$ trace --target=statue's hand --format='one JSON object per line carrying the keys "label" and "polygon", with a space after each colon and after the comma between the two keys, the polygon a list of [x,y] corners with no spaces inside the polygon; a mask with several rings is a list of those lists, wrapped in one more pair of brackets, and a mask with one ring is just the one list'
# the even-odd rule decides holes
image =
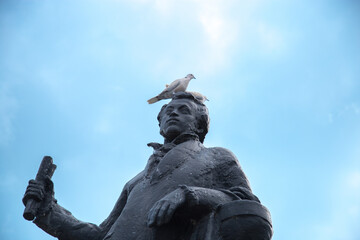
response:
{"label": "statue's hand", "polygon": [[176,209],[183,205],[185,202],[185,194],[183,189],[179,188],[178,188],[161,199],[154,204],[154,205],[149,212],[148,217],[148,226],[151,227],[156,226],[160,226],[170,221]]}
{"label": "statue's hand", "polygon": [[50,209],[51,202],[53,201],[54,197],[54,188],[53,183],[50,178],[46,178],[44,182],[40,182],[35,180],[30,180],[23,198],[22,200],[24,205],[26,206],[27,202],[29,199],[33,199],[38,202],[41,202],[40,213],[44,214],[46,212]]}

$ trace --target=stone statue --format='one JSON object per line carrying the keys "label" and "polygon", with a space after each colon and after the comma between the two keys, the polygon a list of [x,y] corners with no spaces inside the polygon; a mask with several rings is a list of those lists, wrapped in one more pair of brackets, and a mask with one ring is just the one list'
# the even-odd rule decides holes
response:
{"label": "stone statue", "polygon": [[249,183],[236,158],[229,150],[217,147],[213,148],[207,148],[202,144],[209,127],[209,117],[207,107],[189,92],[177,92],[169,103],[163,106],[158,116],[160,133],[164,138],[164,144],[154,143],[147,144],[155,150],[149,159],[145,169],[127,183],[109,216],[99,226],[78,220],[67,210],[60,206],[54,198],[53,184],[48,176],[42,183],[31,179],[23,199],[24,204],[34,199],[41,204],[34,223],[49,234],[61,240],[192,240],[228,240],[271,239],[273,233],[270,215],[266,208],[260,204],[259,200],[251,191]]}

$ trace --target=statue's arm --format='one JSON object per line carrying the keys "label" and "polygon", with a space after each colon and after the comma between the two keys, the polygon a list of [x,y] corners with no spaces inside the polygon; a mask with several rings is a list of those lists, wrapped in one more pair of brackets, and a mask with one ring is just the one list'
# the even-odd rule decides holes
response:
{"label": "statue's arm", "polygon": [[98,226],[94,224],[81,221],[77,219],[67,210],[58,204],[54,197],[53,187],[50,179],[48,182],[48,187],[42,188],[44,187],[38,185],[35,180],[31,180],[23,199],[25,206],[28,199],[34,198],[41,201],[42,205],[38,215],[34,221],[35,224],[49,234],[61,240],[98,240],[102,239],[120,214],[126,203],[127,195],[128,190],[126,186],[120,196],[114,208],[107,219],[103,223]]}
{"label": "statue's arm", "polygon": [[217,206],[236,200],[243,200],[241,199],[251,200],[259,202],[258,198],[252,193],[249,183],[236,158],[229,150],[221,148],[211,148],[212,154],[214,161],[214,165],[211,170],[212,178],[212,188],[193,186],[187,186],[183,185],[167,195],[156,203],[150,211],[148,218],[148,224],[150,227],[155,226],[159,226],[170,221],[176,210],[181,207],[186,212],[190,215],[200,217],[209,213],[215,210]]}
{"label": "statue's arm", "polygon": [[[190,201],[187,201],[191,216],[195,213],[200,212],[198,216],[202,217],[195,233],[196,239],[203,238],[203,234],[211,232],[211,239],[265,239],[270,240],[273,234],[271,219],[269,211],[262,205],[257,197],[252,192],[249,183],[236,158],[229,150],[218,148],[212,149],[217,157],[214,158],[216,163],[214,170],[213,183],[216,187],[210,189],[194,187],[188,187],[190,194],[188,194]],[[212,222],[212,218],[217,220]]]}
{"label": "statue's arm", "polygon": [[71,240],[75,239],[80,240],[86,239],[93,240],[98,240],[102,234],[101,228],[94,224],[83,222],[75,218],[69,211],[62,207],[55,201],[51,205],[50,210],[42,216],[38,216],[34,221],[35,224],[49,234],[61,240]]}

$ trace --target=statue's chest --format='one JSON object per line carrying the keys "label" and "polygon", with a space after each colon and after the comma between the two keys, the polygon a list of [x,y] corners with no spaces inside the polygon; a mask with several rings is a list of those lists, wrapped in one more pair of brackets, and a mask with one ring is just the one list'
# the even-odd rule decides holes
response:
{"label": "statue's chest", "polygon": [[186,163],[187,164],[192,164],[192,162],[196,160],[197,156],[197,152],[189,150],[190,149],[180,148],[175,148],[170,151],[161,159],[159,163],[156,167],[156,171],[158,174],[158,176],[163,176],[173,171]]}
{"label": "statue's chest", "polygon": [[151,177],[151,183],[156,183],[162,180],[167,180],[175,183],[184,184],[194,184],[202,177],[207,182],[211,176],[212,167],[213,165],[211,160],[204,150],[195,148],[181,147],[176,147],[170,151],[163,157],[155,168]]}

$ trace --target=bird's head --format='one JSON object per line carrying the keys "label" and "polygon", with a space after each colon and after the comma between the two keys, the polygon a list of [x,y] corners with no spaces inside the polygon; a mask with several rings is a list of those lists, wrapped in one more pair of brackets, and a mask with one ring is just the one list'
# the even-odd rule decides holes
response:
{"label": "bird's head", "polygon": [[193,74],[188,74],[186,77],[186,78],[190,78],[190,81],[192,79],[196,79]]}

